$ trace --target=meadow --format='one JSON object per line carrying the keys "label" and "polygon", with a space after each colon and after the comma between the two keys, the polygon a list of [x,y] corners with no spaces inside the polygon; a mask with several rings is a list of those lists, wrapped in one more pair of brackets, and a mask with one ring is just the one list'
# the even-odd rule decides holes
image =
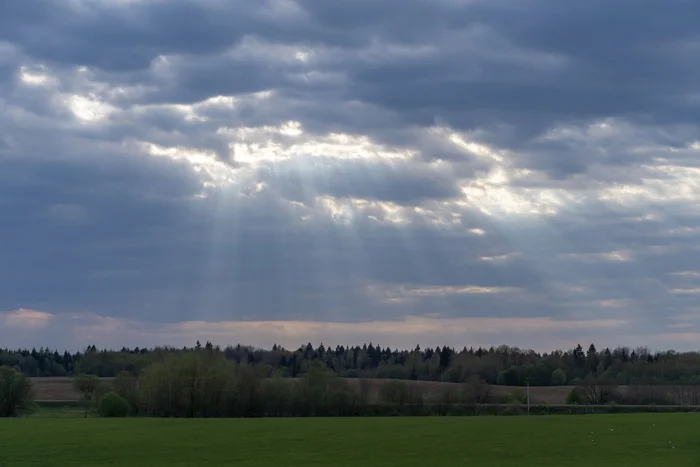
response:
{"label": "meadow", "polygon": [[206,419],[169,419],[29,418],[0,420],[0,467],[55,466],[68,467],[93,466],[289,466],[454,466],[473,465],[483,467],[545,467],[700,466],[700,414],[635,414],[571,416],[370,418]]}

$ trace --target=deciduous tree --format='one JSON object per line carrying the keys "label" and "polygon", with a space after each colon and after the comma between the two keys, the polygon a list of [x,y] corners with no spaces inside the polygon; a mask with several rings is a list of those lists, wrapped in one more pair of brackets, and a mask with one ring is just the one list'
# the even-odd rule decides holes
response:
{"label": "deciduous tree", "polygon": [[30,409],[33,404],[33,397],[31,384],[27,377],[21,373],[6,366],[0,367],[0,417],[12,417],[17,416]]}
{"label": "deciduous tree", "polygon": [[82,402],[85,408],[84,417],[87,418],[88,410],[92,400],[100,384],[100,378],[94,375],[84,374],[80,374],[73,379],[73,388],[82,395]]}

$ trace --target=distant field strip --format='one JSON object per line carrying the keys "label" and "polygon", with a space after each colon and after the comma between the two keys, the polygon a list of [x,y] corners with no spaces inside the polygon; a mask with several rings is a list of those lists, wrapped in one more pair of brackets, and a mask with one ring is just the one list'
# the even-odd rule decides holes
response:
{"label": "distant field strip", "polygon": [[[67,377],[40,377],[42,378],[30,378],[34,386],[36,399],[40,401],[76,401],[81,397],[74,390],[72,386],[72,379]],[[561,386],[557,387],[531,387],[531,403],[536,404],[564,404],[571,387]],[[415,386],[425,396],[438,393],[447,388],[457,389],[460,385],[456,383],[451,383],[427,381],[407,381],[406,383]],[[379,388],[391,380],[379,379],[369,379],[370,390],[369,394],[372,401],[377,401],[379,397]],[[515,390],[524,391],[524,387],[492,386],[493,395],[497,397],[510,393]],[[359,379],[347,379],[351,386],[357,388]],[[103,378],[104,384],[109,384],[113,378]]]}

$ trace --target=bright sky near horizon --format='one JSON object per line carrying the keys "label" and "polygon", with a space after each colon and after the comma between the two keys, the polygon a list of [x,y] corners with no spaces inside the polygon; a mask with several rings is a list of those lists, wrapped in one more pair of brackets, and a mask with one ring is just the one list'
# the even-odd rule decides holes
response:
{"label": "bright sky near horizon", "polygon": [[696,349],[700,340],[700,70],[700,2],[685,0],[616,1],[508,0],[10,0],[0,2],[0,346],[100,347],[191,344],[198,339],[223,344],[282,345],[376,343],[391,347],[513,345],[544,350],[582,345],[644,345],[657,349]]}

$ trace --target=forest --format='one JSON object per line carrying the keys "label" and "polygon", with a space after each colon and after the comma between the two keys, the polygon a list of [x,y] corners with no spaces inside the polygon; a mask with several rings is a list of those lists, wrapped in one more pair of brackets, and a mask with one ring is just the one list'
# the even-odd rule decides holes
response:
{"label": "forest", "polygon": [[550,386],[577,385],[590,378],[616,385],[665,384],[700,385],[700,353],[667,351],[653,353],[643,347],[632,349],[625,347],[598,349],[592,344],[586,349],[579,345],[572,349],[543,353],[506,346],[483,348],[463,348],[459,350],[449,347],[402,350],[371,344],[349,347],[305,344],[293,351],[274,345],[270,350],[239,345],[222,348],[207,342],[203,345],[198,341],[194,347],[177,348],[161,347],[112,350],[100,349],[93,345],[79,352],[60,352],[46,348],[34,349],[0,349],[0,366],[8,366],[30,377],[71,376],[78,374],[90,374],[102,377],[113,377],[120,374],[140,376],[144,369],[171,354],[185,354],[204,349],[217,354],[224,360],[239,364],[255,367],[257,372],[267,377],[296,378],[307,373],[312,363],[316,362],[335,375],[344,378],[371,378],[457,382],[466,382],[476,378],[490,385],[525,386]]}

